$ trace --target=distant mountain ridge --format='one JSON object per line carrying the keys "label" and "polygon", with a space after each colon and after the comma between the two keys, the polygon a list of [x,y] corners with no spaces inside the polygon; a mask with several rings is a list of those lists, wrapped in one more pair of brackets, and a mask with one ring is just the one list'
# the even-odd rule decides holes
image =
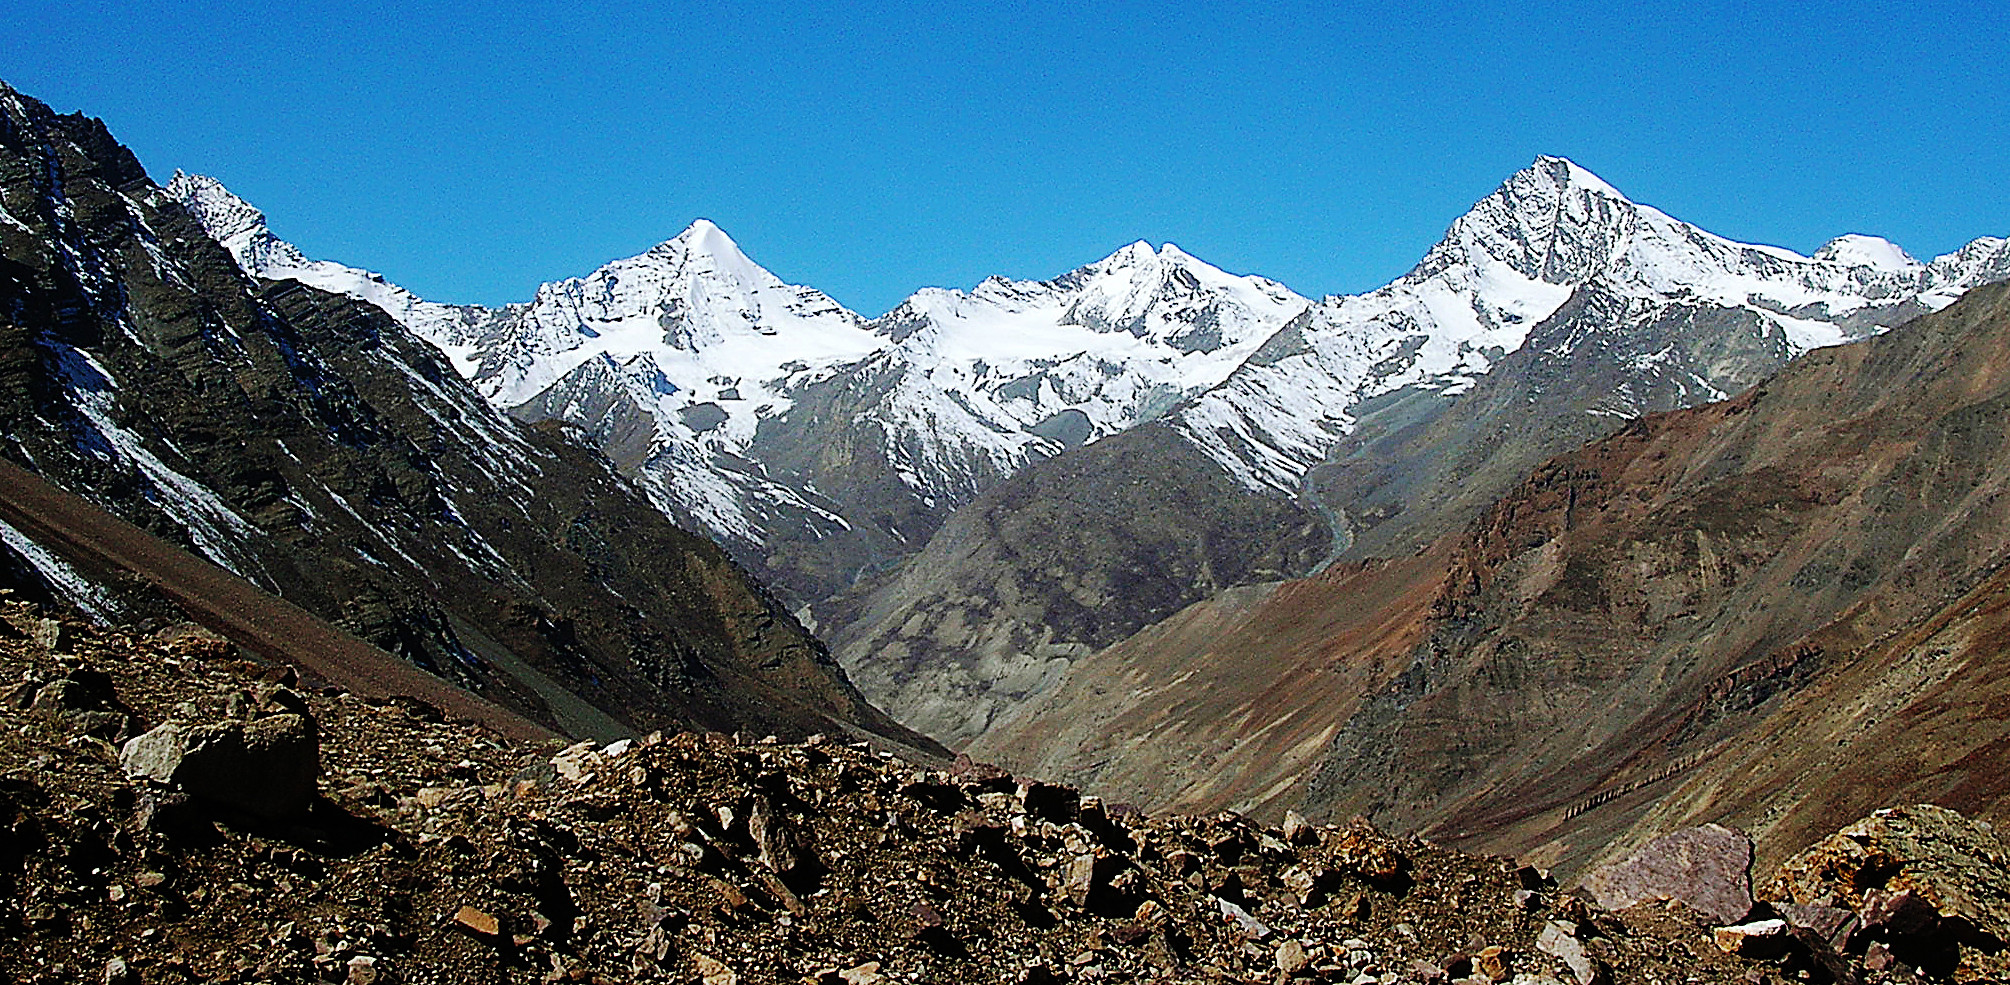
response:
{"label": "distant mountain ridge", "polygon": [[[1546,458],[1571,450],[1647,413],[1696,405],[1744,390],[1812,347],[1863,337],[1947,304],[1969,286],[2010,276],[2010,241],[1984,238],[1926,265],[1866,237],[1843,238],[1814,259],[1780,249],[1736,244],[1631,202],[1608,184],[1562,158],[1541,158],[1466,213],[1411,272],[1378,292],[1318,301],[1261,345],[1223,382],[1170,411],[1159,424],[1110,437],[1095,454],[1103,469],[1040,462],[985,492],[900,571],[816,607],[829,638],[865,692],[905,721],[953,743],[971,740],[1048,692],[1069,663],[1232,586],[1310,572],[1335,561],[1403,556],[1462,526]],[[1151,529],[1144,518],[1164,515],[1132,494],[1141,474],[1177,497],[1178,536]],[[1308,551],[1305,523],[1318,522],[1334,535],[1324,550]],[[1189,505],[1206,488],[1206,506]]]}
{"label": "distant mountain ridge", "polygon": [[1749,828],[1763,856],[1780,857],[1808,833],[1881,797],[1927,800],[1998,818],[2010,802],[2000,763],[2010,617],[2010,459],[2001,422],[2010,406],[2010,285],[1994,284],[1879,337],[1813,352],[1731,400],[1635,419],[1613,434],[1540,463],[1464,527],[1405,557],[1336,565],[1315,577],[1218,594],[1074,664],[1062,683],[972,744],[970,753],[1163,809],[1355,814],[1476,850],[1516,853],[1573,870],[1620,856],[1654,833],[1709,820]]}
{"label": "distant mountain ridge", "polygon": [[[813,289],[787,285],[746,257],[724,232],[705,219],[647,252],[541,288],[532,302],[489,309],[426,303],[366,271],[306,258],[271,234],[259,212],[207,177],[180,175],[169,186],[254,277],[297,279],[374,303],[441,347],[491,401],[525,419],[560,418],[583,428],[671,514],[693,519],[803,601],[848,586],[855,569],[910,554],[955,506],[1028,463],[1157,417],[1183,399],[1218,383],[1308,302],[1272,281],[1229,275],[1178,250],[1139,243],[1048,282],[988,279],[970,291],[923,289],[881,318],[866,320]],[[791,551],[833,555],[791,562]]]}
{"label": "distant mountain ridge", "polygon": [[[1543,156],[1461,216],[1409,274],[1371,293],[1310,301],[1267,279],[1228,275],[1176,249],[1138,244],[1047,282],[989,279],[968,292],[926,288],[878,319],[862,319],[815,290],[782,284],[706,221],[643,255],[541,289],[531,303],[477,311],[410,301],[364,271],[314,266],[321,283],[379,303],[440,344],[488,396],[522,419],[557,418],[578,426],[666,509],[722,539],[826,632],[869,694],[911,723],[958,742],[992,719],[965,707],[973,701],[1002,714],[1052,683],[1053,665],[1112,642],[1204,595],[1251,580],[1300,574],[1336,559],[1407,551],[1461,524],[1537,462],[1606,433],[1626,418],[1729,396],[1811,348],[1857,339],[1949,303],[1969,287],[2010,276],[2010,241],[1986,237],[1924,264],[1876,237],[1843,235],[1812,255],[1726,240],[1641,205],[1571,161]],[[1053,540],[1052,523],[1106,529],[1187,557],[1114,561],[1091,549],[1043,559],[1035,576],[1018,545],[981,547],[988,534],[943,524],[978,501],[991,529]],[[1180,472],[1158,488],[1184,497],[1215,486],[1207,461],[1231,482],[1204,506],[1179,506],[1188,546],[1162,542],[1136,519],[1158,511],[1115,487],[1145,468]],[[223,203],[213,230],[250,274],[286,277],[302,263],[245,230],[248,205]],[[1028,469],[1115,437],[1097,469],[1073,469],[1075,499],[1058,511]],[[189,178],[184,194],[223,201],[222,187]],[[1092,622],[1064,614],[1078,604],[1099,614]],[[1222,506],[1244,494],[1272,503]],[[1307,526],[1333,534],[1322,549]]]}

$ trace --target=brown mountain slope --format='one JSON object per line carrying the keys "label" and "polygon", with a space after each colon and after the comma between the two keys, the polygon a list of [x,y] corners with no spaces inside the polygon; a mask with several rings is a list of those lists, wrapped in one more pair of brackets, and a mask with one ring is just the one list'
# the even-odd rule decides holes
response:
{"label": "brown mountain slope", "polygon": [[[292,665],[314,678],[369,697],[415,697],[455,718],[478,722],[502,735],[528,740],[552,738],[555,733],[414,667],[343,632],[286,601],[264,593],[250,583],[153,536],[7,462],[0,460],[0,519],[99,584],[136,579],[203,626],[270,662]],[[526,693],[516,699],[540,708],[536,695]]]}
{"label": "brown mountain slope", "polygon": [[[1095,778],[1108,794],[1190,806],[1289,804],[1289,783],[1304,777],[1303,803],[1328,816],[1356,812],[1465,845],[1531,851],[1569,867],[1633,831],[1717,818],[1756,829],[1769,855],[1807,831],[1835,827],[1903,783],[1910,795],[1996,818],[2001,790],[1993,724],[2000,721],[1997,578],[2010,530],[2010,452],[2002,424],[2010,405],[2010,292],[1993,286],[1876,340],[1815,352],[1733,401],[1637,420],[1618,434],[1547,463],[1463,531],[1410,560],[1316,582],[1332,592],[1312,641],[1279,630],[1287,607],[1274,600],[1236,614],[1212,602],[1077,664],[1053,703],[1076,709],[1053,720],[1024,719],[984,743],[1007,760],[1052,763]],[[1254,730],[1315,715],[1345,720],[1320,753],[1250,760],[1265,776],[1214,788],[1178,764],[1199,736],[1220,728],[1210,688],[1281,695],[1265,714],[1227,721]],[[1104,755],[1054,756],[1069,717],[1100,706],[1092,681],[1148,669],[1154,693],[1135,715],[1110,716]],[[1351,669],[1329,682],[1300,672],[1322,658]],[[1371,627],[1415,625],[1415,644]]]}
{"label": "brown mountain slope", "polygon": [[[1722,404],[1643,420],[1619,435],[1553,461],[1482,517],[1463,539],[1427,657],[1363,707],[1309,785],[1310,803],[1334,810],[1360,809],[1461,842],[1547,846],[1566,862],[1632,827],[1634,815],[1663,795],[1685,797],[1683,816],[1728,820],[1759,831],[1762,851],[1779,850],[1772,828],[1811,830],[1890,793],[1883,787],[1852,792],[1832,779],[1841,766],[1895,756],[1932,762],[1950,737],[1924,732],[1878,738],[1865,729],[1816,731],[1809,694],[1857,703],[1844,719],[1913,707],[1930,674],[1878,671],[1893,638],[1944,619],[2003,564],[2010,521],[2010,456],[2002,423],[2010,409],[2010,292],[1992,287],[1877,340],[1812,353],[1763,386]],[[1750,754],[1805,782],[1682,792],[1673,781],[1705,777]],[[1985,776],[1963,806],[1992,817],[2000,782]],[[1987,692],[1967,692],[1957,719],[1994,718]]]}
{"label": "brown mountain slope", "polygon": [[1277,814],[1301,798],[1301,778],[1367,694],[1402,669],[1425,628],[1444,565],[1442,552],[1394,561],[1374,561],[1338,566],[1303,580],[1234,589],[1184,610],[1087,659],[1058,687],[970,742],[972,757],[1002,762],[1035,775],[1064,776],[1087,787],[1140,801],[1151,810],[1206,810],[1227,807]]}

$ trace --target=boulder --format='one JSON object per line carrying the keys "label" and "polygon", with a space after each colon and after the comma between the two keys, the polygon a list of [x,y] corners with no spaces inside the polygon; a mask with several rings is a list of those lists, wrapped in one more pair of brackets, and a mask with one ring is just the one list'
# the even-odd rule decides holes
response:
{"label": "boulder", "polygon": [[111,678],[102,671],[80,667],[35,691],[30,707],[35,712],[66,722],[88,734],[111,741],[121,741],[129,736],[134,726],[134,721],[114,691]]}
{"label": "boulder", "polygon": [[1298,846],[1316,845],[1319,840],[1319,831],[1295,810],[1287,810],[1284,819],[1281,831],[1287,843]]}
{"label": "boulder", "polygon": [[1302,942],[1293,939],[1286,941],[1279,945],[1274,954],[1275,963],[1280,974],[1286,977],[1296,976],[1307,969],[1310,964],[1310,957]]}
{"label": "boulder", "polygon": [[1602,907],[1615,910],[1650,901],[1677,900],[1720,925],[1739,924],[1749,915],[1755,903],[1749,875],[1753,857],[1753,843],[1747,834],[1715,823],[1676,831],[1653,840],[1624,859],[1592,871],[1582,883]]}
{"label": "boulder", "polygon": [[1772,907],[1792,926],[1811,932],[1824,941],[1834,950],[1842,951],[1859,923],[1856,913],[1846,908],[1828,905],[1775,902]]}
{"label": "boulder", "polygon": [[127,741],[121,751],[121,763],[126,772],[184,791],[195,798],[269,820],[285,819],[305,812],[314,800],[319,772],[318,735],[312,720],[297,714],[280,714],[248,722],[222,721],[201,725],[171,722]]}

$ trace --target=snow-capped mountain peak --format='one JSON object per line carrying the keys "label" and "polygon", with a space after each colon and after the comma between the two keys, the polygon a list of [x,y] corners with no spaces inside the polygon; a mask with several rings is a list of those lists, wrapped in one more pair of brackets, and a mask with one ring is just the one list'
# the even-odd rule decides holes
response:
{"label": "snow-capped mountain peak", "polygon": [[652,248],[643,256],[663,258],[688,265],[692,276],[717,275],[744,285],[772,286],[782,284],[781,280],[751,260],[731,237],[711,220],[701,218],[696,220],[680,234]]}
{"label": "snow-capped mountain peak", "polygon": [[1540,173],[1559,186],[1576,189],[1599,196],[1626,201],[1626,196],[1601,178],[1567,158],[1551,155],[1539,155],[1527,170]]}
{"label": "snow-capped mountain peak", "polygon": [[184,205],[221,244],[235,251],[236,245],[257,238],[271,236],[264,214],[231,192],[213,177],[176,171],[165,189]]}
{"label": "snow-capped mountain peak", "polygon": [[1918,273],[1924,271],[1925,265],[1892,242],[1879,237],[1860,234],[1847,234],[1831,240],[1814,253],[1811,259],[1850,266],[1863,267],[1891,273]]}
{"label": "snow-capped mountain peak", "polygon": [[[1543,156],[1512,176],[1458,219],[1409,274],[1366,295],[1325,299],[1226,382],[1182,411],[1181,426],[1192,439],[1250,488],[1295,493],[1304,474],[1355,427],[1352,407],[1372,397],[1406,387],[1424,387],[1450,396],[1468,389],[1577,292],[1589,290],[1612,299],[1613,322],[1600,329],[1615,333],[1676,307],[1745,313],[1759,341],[1786,356],[1859,338],[1918,313],[1944,306],[1969,286],[2009,276],[2010,251],[1999,241],[1982,241],[1924,265],[1884,239],[1842,236],[1811,258],[1783,248],[1734,242],[1632,201],[1604,180],[1563,157]],[[1701,376],[1683,381],[1689,393],[1723,392]],[[1657,354],[1637,353],[1648,367]]]}

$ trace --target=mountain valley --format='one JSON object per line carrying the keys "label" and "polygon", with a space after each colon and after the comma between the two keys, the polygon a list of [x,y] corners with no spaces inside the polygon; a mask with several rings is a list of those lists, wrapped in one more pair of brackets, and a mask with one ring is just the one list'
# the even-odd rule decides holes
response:
{"label": "mountain valley", "polygon": [[[459,926],[388,916],[398,953],[507,966],[525,954],[573,967],[737,983],[725,963],[852,985],[897,965],[908,981],[980,952],[1030,981],[1256,979],[1411,980],[1348,958],[1356,930],[1426,979],[1500,941],[1547,974],[1595,950],[1579,985],[1682,967],[1673,938],[1564,892],[1678,832],[1733,825],[1759,867],[1791,882],[1795,853],[1894,804],[1939,804],[1987,827],[2010,822],[2002,764],[2010,611],[2010,239],[1984,238],[1925,262],[1874,236],[1841,235],[1812,254],[1729,241],[1635,201],[1570,160],[1541,156],[1457,218],[1412,270],[1381,289],[1319,299],[1143,241],[1053,278],[922,289],[875,318],[769,273],[712,221],[506,306],[433,303],[357,266],[306,257],[217,180],[181,172],[158,186],[99,122],[0,87],[0,601],[14,715],[82,690],[127,652],[179,666],[190,633],[211,684],[245,696],[186,698],[239,723],[308,713],[229,673],[263,673],[305,690],[319,716],[384,730],[358,703],[473,736],[453,785],[336,798],[418,852],[532,853],[507,893],[630,853],[662,871],[593,904],[611,925],[650,893],[635,942],[549,935],[552,913]],[[1691,954],[1717,980],[1910,980],[1871,960],[1894,926],[1747,961]],[[783,813],[849,852],[898,865],[898,912],[866,913],[870,869],[847,863],[840,895],[789,866]],[[194,715],[163,697],[139,717],[34,719],[43,745],[123,764],[142,719]],[[1975,980],[2004,949],[1949,903],[1934,920]],[[1487,887],[1470,921],[1407,943],[1455,884]],[[0,800],[19,824],[87,826],[0,780]],[[551,817],[592,836],[585,867],[552,861]],[[451,860],[428,905],[487,892]],[[171,794],[98,763],[121,802]],[[1268,920],[1306,939],[1327,971],[1252,928]],[[1892,916],[1862,892],[1824,902],[1866,922]],[[631,809],[682,839],[658,859]],[[1387,849],[1419,866],[1418,887],[1376,867]],[[1785,889],[1738,918],[1787,920]],[[99,625],[86,661],[70,648],[78,619]],[[1138,808],[1184,828],[1155,842]]]}

